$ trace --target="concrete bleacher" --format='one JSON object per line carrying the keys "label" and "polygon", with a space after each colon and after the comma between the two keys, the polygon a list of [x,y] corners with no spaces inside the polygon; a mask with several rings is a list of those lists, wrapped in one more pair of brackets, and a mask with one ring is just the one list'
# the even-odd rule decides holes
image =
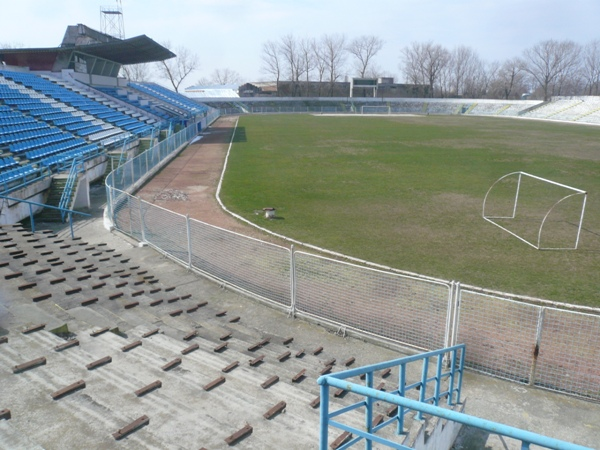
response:
{"label": "concrete bleacher", "polygon": [[[7,340],[0,345],[0,380],[4,388],[0,408],[10,410],[10,420],[0,420],[0,432],[12,448],[98,447],[114,445],[113,433],[145,414],[151,422],[124,438],[133,446],[143,448],[226,448],[226,439],[250,423],[253,432],[243,440],[255,448],[288,448],[292,429],[295,448],[312,448],[318,440],[319,392],[316,380],[326,370],[340,370],[355,357],[354,365],[396,354],[383,348],[375,355],[364,352],[359,343],[336,337],[304,323],[263,327],[284,314],[269,308],[257,318],[251,308],[223,298],[220,292],[201,292],[181,280],[177,287],[165,283],[168,272],[155,265],[147,266],[103,242],[92,243],[68,239],[49,231],[32,233],[17,226],[0,228],[0,276],[2,283],[0,310],[0,335]],[[86,384],[55,400],[52,394],[81,380]],[[341,395],[333,400],[339,407],[357,401],[352,395]],[[392,390],[398,374],[375,378]],[[15,373],[15,367],[44,357],[44,362]],[[267,419],[265,413],[283,401],[286,409]],[[135,393],[157,381],[161,383],[146,393]],[[92,369],[88,366],[108,356],[110,360]],[[361,416],[351,418],[353,426],[361,425]],[[171,368],[164,367],[177,358],[182,360]],[[331,442],[340,433],[331,432]],[[387,413],[381,406],[377,413]]]}

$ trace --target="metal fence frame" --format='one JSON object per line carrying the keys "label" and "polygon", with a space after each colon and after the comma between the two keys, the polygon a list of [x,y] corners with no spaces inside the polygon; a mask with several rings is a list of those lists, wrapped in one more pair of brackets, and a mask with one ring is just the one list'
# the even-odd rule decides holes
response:
{"label": "metal fence frame", "polygon": [[[268,243],[197,221],[136,198],[133,193],[191,141],[198,132],[197,124],[193,124],[118,167],[106,178],[107,204],[105,216],[109,225],[138,240],[143,241],[181,264],[246,294],[286,309],[291,315],[300,314],[336,326],[342,331],[349,329],[403,346],[424,350],[453,346],[463,340],[469,349],[465,363],[468,367],[499,377],[596,401],[600,400],[600,315],[588,308],[589,313],[562,309],[557,304],[464,286],[454,281],[435,280],[421,275],[410,276],[327,258]],[[218,117],[217,111],[205,120],[208,125]],[[497,311],[497,318],[505,320],[497,325],[491,319]],[[432,337],[426,337],[432,330],[440,333]],[[370,303],[378,306],[370,310]]]}

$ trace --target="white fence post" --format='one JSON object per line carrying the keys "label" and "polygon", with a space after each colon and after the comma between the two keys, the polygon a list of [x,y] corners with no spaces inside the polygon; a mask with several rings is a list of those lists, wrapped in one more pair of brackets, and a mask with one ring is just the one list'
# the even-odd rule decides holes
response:
{"label": "white fence post", "polygon": [[289,313],[289,316],[295,317],[296,311],[296,278],[295,255],[295,249],[292,243],[290,250],[290,287],[291,301]]}
{"label": "white fence post", "polygon": [[191,240],[190,221],[189,214],[186,214],[185,219],[186,217],[186,226],[188,253],[188,269],[191,270],[192,268],[192,244]]}
{"label": "white fence post", "polygon": [[140,222],[141,232],[142,242],[147,242],[145,234],[145,227],[143,213],[142,205],[143,201],[139,200],[139,212]]}

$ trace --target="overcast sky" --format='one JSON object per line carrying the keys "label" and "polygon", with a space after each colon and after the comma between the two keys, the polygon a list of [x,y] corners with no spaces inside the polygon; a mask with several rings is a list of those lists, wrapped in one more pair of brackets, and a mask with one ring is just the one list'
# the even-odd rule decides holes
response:
{"label": "overcast sky", "polygon": [[[501,60],[520,55],[524,49],[546,39],[570,39],[581,44],[600,38],[600,0],[290,0],[122,0],[126,38],[144,34],[159,42],[170,41],[173,49],[183,45],[198,55],[201,67],[182,84],[189,86],[202,77],[209,77],[214,70],[228,68],[237,71],[245,81],[259,81],[269,77],[261,72],[261,45],[268,40],[277,40],[289,33],[299,38],[310,37],[318,38],[324,34],[345,34],[349,39],[365,34],[379,36],[385,43],[375,62],[388,75],[395,76],[397,81],[404,81],[399,66],[401,49],[413,42],[433,41],[450,49],[460,45],[470,46],[486,61]],[[0,43],[30,47],[50,47],[59,45],[67,25],[82,24],[100,30],[100,7],[117,5],[115,0],[2,0],[0,31]]]}

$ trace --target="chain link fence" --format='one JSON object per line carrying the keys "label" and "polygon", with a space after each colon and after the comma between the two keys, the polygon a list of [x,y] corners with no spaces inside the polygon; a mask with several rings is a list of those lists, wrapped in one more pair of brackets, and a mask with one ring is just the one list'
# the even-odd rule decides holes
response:
{"label": "chain link fence", "polygon": [[295,295],[295,305],[296,311],[332,322],[342,328],[346,327],[421,349],[441,348],[445,346],[446,325],[450,307],[450,285],[363,267],[297,251],[294,255]]}
{"label": "chain link fence", "polygon": [[600,316],[552,308],[463,288],[457,283],[369,268],[292,250],[231,232],[172,212],[134,197],[131,193],[164,165],[197,134],[195,124],[122,165],[107,177],[107,216],[116,229],[150,245],[185,265],[248,294],[302,315],[318,318],[342,329],[350,328],[385,340],[420,349],[430,350],[461,343],[467,344],[466,365],[472,369],[506,379],[600,401]]}

